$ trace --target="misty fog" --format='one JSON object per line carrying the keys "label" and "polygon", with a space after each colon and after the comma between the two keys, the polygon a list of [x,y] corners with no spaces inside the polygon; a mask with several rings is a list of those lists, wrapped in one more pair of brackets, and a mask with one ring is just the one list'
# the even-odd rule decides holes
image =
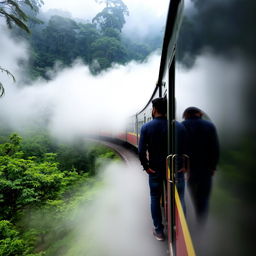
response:
{"label": "misty fog", "polygon": [[[0,103],[1,109],[1,120],[17,131],[36,125],[47,127],[52,134],[58,137],[66,137],[96,132],[100,130],[123,131],[128,117],[140,110],[151,95],[156,82],[160,56],[155,53],[150,56],[146,62],[142,63],[130,62],[127,66],[115,65],[110,69],[101,73],[99,76],[93,76],[90,72],[88,67],[78,60],[71,67],[60,70],[57,69],[52,71],[52,80],[46,81],[40,79],[28,85],[20,83],[13,84],[11,79],[7,77],[4,80],[6,92]],[[17,44],[5,32],[1,44],[1,52],[6,53],[1,60],[0,65],[5,65],[11,71],[15,72],[18,82],[23,75],[22,68],[18,65],[21,60],[26,61],[27,57],[25,43]],[[13,46],[16,50],[13,52],[9,45]]]}
{"label": "misty fog", "polygon": [[[88,204],[83,205],[74,212],[75,216],[75,223],[72,223],[73,235],[73,239],[69,242],[65,256],[78,255],[113,256],[122,255],[126,256],[137,255],[146,255],[153,256],[157,255],[161,252],[165,253],[166,247],[154,239],[152,235],[151,219],[149,213],[149,196],[148,186],[146,180],[146,174],[139,169],[137,161],[132,163],[131,162],[129,167],[120,163],[115,163],[104,167],[100,172],[99,180],[102,180],[104,185],[93,201]],[[86,240],[90,243],[85,243]]]}

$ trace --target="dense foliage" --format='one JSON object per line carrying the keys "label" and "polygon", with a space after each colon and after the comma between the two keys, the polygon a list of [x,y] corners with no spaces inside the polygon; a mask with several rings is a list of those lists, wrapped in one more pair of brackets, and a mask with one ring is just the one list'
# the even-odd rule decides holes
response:
{"label": "dense foliage", "polygon": [[[116,154],[101,146],[90,146],[89,149],[83,145],[61,145],[52,141],[46,134],[41,134],[27,138],[22,143],[22,138],[16,134],[12,134],[5,143],[0,144],[0,256],[15,255],[41,255],[41,253],[33,254],[34,247],[46,250],[51,244],[48,237],[56,236],[55,238],[68,231],[60,223],[66,215],[81,202],[90,198],[89,194],[93,191],[96,184],[94,179],[94,175],[100,158],[116,158]],[[50,215],[52,219],[49,221]]]}
{"label": "dense foliage", "polygon": [[[89,66],[92,73],[97,74],[103,70],[109,68],[115,63],[124,64],[132,60],[143,61],[153,51],[161,47],[163,31],[159,31],[159,35],[151,35],[143,40],[137,40],[123,35],[122,30],[125,23],[125,19],[129,14],[128,8],[122,0],[95,0],[96,2],[105,3],[105,7],[93,18],[91,22],[87,20],[77,20],[57,15],[50,16],[40,13],[40,7],[44,4],[42,0],[23,0],[19,1],[2,1],[0,4],[0,18],[4,18],[11,29],[14,23],[21,30],[14,27],[13,34],[15,40],[19,40],[19,36],[28,41],[30,45],[30,59],[27,66],[28,80],[41,76],[50,80],[50,74],[55,65],[70,66],[76,59],[80,59]],[[15,80],[14,76],[9,71],[0,66],[0,71],[4,72]],[[4,92],[4,87],[0,82],[0,97]],[[38,18],[39,13],[40,19]]]}
{"label": "dense foliage", "polygon": [[54,15],[49,18],[45,16],[39,18],[45,22],[41,23],[30,22],[31,37],[20,31],[16,31],[15,36],[19,35],[26,38],[29,42],[31,46],[30,62],[28,68],[32,77],[42,76],[49,79],[48,71],[52,69],[56,63],[66,66],[70,65],[77,58],[81,59],[85,64],[89,65],[91,72],[96,74],[105,69],[109,68],[114,63],[123,64],[133,60],[142,61],[154,50],[161,47],[161,36],[162,30],[157,36],[153,36],[140,43],[130,39],[122,34],[122,29],[125,23],[125,17],[129,14],[127,6],[120,0],[104,1],[107,6],[90,21],[79,21],[66,17]]}

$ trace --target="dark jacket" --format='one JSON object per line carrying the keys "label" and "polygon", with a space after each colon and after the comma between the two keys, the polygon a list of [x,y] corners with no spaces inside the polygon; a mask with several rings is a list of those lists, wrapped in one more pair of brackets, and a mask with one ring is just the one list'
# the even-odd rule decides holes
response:
{"label": "dark jacket", "polygon": [[[168,152],[168,126],[167,119],[163,117],[158,117],[147,123],[142,126],[140,136],[139,147],[138,152],[139,150],[139,157],[142,165],[145,170],[149,168],[149,167],[154,170],[164,172],[166,168],[166,159]],[[176,143],[175,153],[182,154],[186,153],[186,131],[183,125],[177,122],[175,123]],[[148,152],[148,160],[147,157],[147,150]]]}
{"label": "dark jacket", "polygon": [[[140,132],[139,149],[138,147],[140,161],[144,169],[146,170],[150,167],[152,169],[156,171],[164,171],[165,169],[167,153],[168,148],[167,147],[168,132],[167,127],[168,126],[166,117],[158,117],[143,125]],[[148,160],[147,157],[147,150],[148,152]]]}
{"label": "dark jacket", "polygon": [[182,122],[185,127],[187,131],[188,139],[188,154],[190,158],[190,163],[191,175],[193,175],[193,171],[197,170],[198,174],[210,174],[212,170],[215,170],[219,159],[219,144],[216,130],[214,125],[209,121],[204,120],[199,117],[194,117],[189,119]]}

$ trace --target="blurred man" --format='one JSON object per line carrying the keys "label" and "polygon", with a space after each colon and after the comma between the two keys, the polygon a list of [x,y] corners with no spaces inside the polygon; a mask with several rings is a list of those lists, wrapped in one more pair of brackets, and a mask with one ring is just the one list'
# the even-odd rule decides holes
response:
{"label": "blurred man", "polygon": [[212,177],[216,169],[219,157],[219,146],[217,134],[215,127],[211,122],[202,119],[203,113],[201,110],[195,107],[190,107],[185,110],[182,117],[186,120],[181,123],[186,127],[188,138],[188,154],[190,158],[190,171],[188,181],[188,185],[195,208],[197,216],[199,221],[205,221],[208,214],[209,203],[209,199],[211,191],[212,181]]}
{"label": "blurred man", "polygon": [[[164,240],[164,227],[162,223],[162,218],[160,202],[162,192],[163,180],[165,179],[166,171],[166,159],[168,151],[168,127],[166,115],[167,109],[167,103],[166,99],[162,98],[157,98],[152,101],[153,108],[152,113],[153,120],[143,125],[141,129],[139,145],[139,157],[142,165],[144,169],[149,175],[149,180],[151,203],[151,213],[153,221],[154,227],[153,234],[157,240]],[[179,176],[179,186],[177,186],[180,192],[180,193],[184,195],[184,173],[180,172],[178,176]],[[177,122],[176,125],[176,129],[178,132],[178,137],[182,136],[182,132],[186,131],[182,125]],[[180,200],[184,203],[183,199]]]}

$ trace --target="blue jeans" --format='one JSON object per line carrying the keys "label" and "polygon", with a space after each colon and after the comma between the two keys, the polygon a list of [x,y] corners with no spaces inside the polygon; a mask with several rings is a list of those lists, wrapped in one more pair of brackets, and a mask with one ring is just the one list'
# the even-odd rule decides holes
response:
{"label": "blue jeans", "polygon": [[162,232],[164,228],[163,224],[162,223],[162,215],[161,211],[160,200],[162,195],[163,187],[163,179],[161,175],[157,174],[150,174],[149,177],[150,196],[151,200],[151,214],[156,232]]}

